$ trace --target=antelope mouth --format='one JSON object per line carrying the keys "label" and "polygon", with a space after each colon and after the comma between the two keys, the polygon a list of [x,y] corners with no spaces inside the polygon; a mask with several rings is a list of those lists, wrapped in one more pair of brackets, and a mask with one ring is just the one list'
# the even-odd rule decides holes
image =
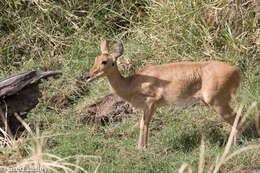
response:
{"label": "antelope mouth", "polygon": [[91,77],[88,73],[86,76],[85,74],[85,79],[87,83],[88,83],[94,80],[96,78]]}
{"label": "antelope mouth", "polygon": [[92,76],[89,74],[85,75],[86,82],[88,83],[102,76],[103,73],[99,73],[99,74]]}

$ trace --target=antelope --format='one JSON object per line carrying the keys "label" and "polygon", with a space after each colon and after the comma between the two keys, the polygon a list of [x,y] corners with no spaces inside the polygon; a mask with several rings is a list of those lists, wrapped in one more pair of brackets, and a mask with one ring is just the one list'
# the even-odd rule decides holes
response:
{"label": "antelope", "polygon": [[235,119],[236,114],[230,106],[229,102],[239,86],[240,80],[240,71],[234,66],[225,62],[215,61],[193,62],[181,62],[159,65],[149,65],[144,67],[131,76],[125,78],[119,72],[117,64],[117,60],[123,53],[124,49],[122,43],[116,45],[112,54],[109,54],[109,48],[108,41],[102,39],[100,45],[102,54],[96,57],[94,64],[89,73],[85,76],[87,82],[105,76],[108,78],[112,91],[120,97],[130,103],[134,107],[143,111],[144,113],[140,122],[140,132],[139,136],[138,149],[146,149],[148,140],[148,128],[153,114],[158,107],[168,104],[172,104],[181,105],[189,103],[194,103],[201,100],[223,117],[225,121],[232,125]]}

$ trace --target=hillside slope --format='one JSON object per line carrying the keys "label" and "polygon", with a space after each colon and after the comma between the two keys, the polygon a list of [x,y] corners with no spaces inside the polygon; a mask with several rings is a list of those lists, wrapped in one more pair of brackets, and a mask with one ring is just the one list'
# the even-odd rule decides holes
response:
{"label": "hillside slope", "polygon": [[[121,122],[110,123],[106,125],[82,122],[81,111],[109,93],[108,81],[104,78],[87,85],[84,76],[94,63],[94,58],[100,54],[99,43],[101,37],[106,37],[112,43],[123,42],[125,49],[124,55],[119,58],[119,67],[122,75],[130,75],[139,68],[148,64],[158,64],[181,61],[194,61],[217,60],[228,62],[238,67],[241,71],[242,83],[236,97],[232,102],[232,107],[243,105],[242,115],[249,115],[252,119],[259,115],[260,87],[260,27],[259,6],[256,0],[239,0],[235,1],[215,0],[199,0],[195,1],[183,0],[147,0],[113,1],[98,0],[94,1],[74,0],[53,1],[32,0],[28,1],[20,0],[5,0],[0,2],[0,79],[4,78],[17,73],[36,69],[41,71],[58,70],[63,72],[63,76],[58,80],[50,80],[42,83],[43,96],[35,109],[29,113],[26,123],[30,125],[33,133],[25,132],[17,141],[7,138],[1,139],[0,152],[0,165],[3,169],[27,166],[31,167],[40,164],[40,168],[48,168],[50,172],[80,172],[75,164],[90,172],[147,172],[151,173],[160,172],[178,172],[183,163],[187,163],[195,173],[199,166],[201,135],[205,136],[204,142],[206,147],[204,152],[205,166],[205,172],[215,165],[217,159],[224,152],[231,129],[215,112],[204,106],[200,106],[184,108],[180,107],[166,107],[157,111],[151,123],[149,149],[145,151],[139,151],[135,148],[139,132],[138,125],[141,112],[135,111],[127,118],[123,118]],[[221,172],[239,172],[260,169],[260,140],[256,135],[256,131],[249,129],[239,140],[237,145],[232,145],[229,154],[248,146],[255,146],[234,157],[220,167]],[[257,103],[253,109],[249,109],[253,102]]]}

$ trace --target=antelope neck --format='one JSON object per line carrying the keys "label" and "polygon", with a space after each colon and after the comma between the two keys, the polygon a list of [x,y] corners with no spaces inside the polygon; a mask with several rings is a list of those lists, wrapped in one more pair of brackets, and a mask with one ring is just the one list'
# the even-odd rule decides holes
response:
{"label": "antelope neck", "polygon": [[114,66],[115,69],[109,74],[107,76],[113,91],[115,93],[124,99],[126,99],[127,96],[130,92],[130,88],[129,90],[130,84],[130,78],[124,78],[120,73],[118,69],[116,63]]}

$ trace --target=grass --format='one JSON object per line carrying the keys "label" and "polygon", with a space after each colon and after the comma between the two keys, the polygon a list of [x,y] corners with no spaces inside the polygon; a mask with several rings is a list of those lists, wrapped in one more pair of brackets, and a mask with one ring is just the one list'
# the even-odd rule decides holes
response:
{"label": "grass", "polygon": [[[240,115],[245,115],[253,102],[258,103],[250,112],[248,117],[253,118],[259,113],[260,87],[260,50],[258,42],[260,35],[260,22],[255,11],[258,2],[252,0],[246,1],[228,2],[223,0],[201,1],[192,1],[148,0],[140,2],[136,0],[126,1],[106,1],[102,0],[94,1],[44,1],[2,0],[0,6],[0,79],[17,73],[36,69],[44,71],[51,70],[59,70],[63,72],[63,76],[57,80],[44,81],[41,85],[43,96],[35,109],[30,112],[26,123],[30,125],[40,123],[39,129],[33,128],[22,137],[17,140],[8,137],[1,139],[0,155],[0,166],[10,167],[35,161],[34,156],[40,153],[41,163],[55,163],[57,167],[51,167],[50,172],[60,171],[75,172],[79,171],[98,172],[178,172],[185,167],[184,162],[194,173],[200,168],[198,172],[218,169],[216,160],[221,157],[229,140],[231,129],[216,113],[206,107],[165,107],[157,111],[152,120],[150,130],[149,149],[145,151],[137,151],[136,146],[139,132],[138,125],[141,113],[136,111],[128,118],[119,123],[111,124],[107,126],[83,124],[80,120],[79,111],[101,97],[110,93],[106,78],[95,81],[89,85],[85,85],[84,76],[94,63],[94,57],[100,54],[99,49],[99,41],[102,36],[107,38],[114,43],[121,41],[125,46],[125,55],[119,59],[120,72],[125,75],[130,75],[139,68],[148,64],[159,64],[180,61],[188,61],[221,60],[238,66],[241,70],[242,82],[236,98],[232,103],[232,107],[239,105],[245,105]],[[253,148],[237,155],[221,166],[218,172],[239,172],[256,169],[260,169],[260,149]],[[237,145],[231,145],[229,153],[240,151],[245,147],[255,145],[259,146],[259,139],[249,131],[246,135],[242,135]],[[95,156],[90,158],[84,156]]]}

